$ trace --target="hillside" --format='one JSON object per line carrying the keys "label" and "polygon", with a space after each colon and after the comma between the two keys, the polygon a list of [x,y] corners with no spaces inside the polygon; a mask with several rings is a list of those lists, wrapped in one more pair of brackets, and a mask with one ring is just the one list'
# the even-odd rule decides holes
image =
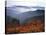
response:
{"label": "hillside", "polygon": [[[40,16],[39,18],[35,18],[33,17],[32,20],[30,20],[28,19],[29,20],[24,23],[21,26],[19,23],[16,22],[14,23],[7,24],[7,26],[6,26],[6,33],[25,33],[28,32],[28,33],[31,32],[31,33],[34,33],[34,32],[44,32],[44,19],[42,17],[44,17],[42,16],[42,17]],[[40,19],[41,18],[41,19]]]}

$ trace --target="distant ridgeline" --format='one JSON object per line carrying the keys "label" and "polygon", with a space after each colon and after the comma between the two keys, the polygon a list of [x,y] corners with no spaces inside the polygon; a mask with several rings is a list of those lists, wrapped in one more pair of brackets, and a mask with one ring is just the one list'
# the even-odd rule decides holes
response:
{"label": "distant ridgeline", "polygon": [[6,14],[6,22],[16,22],[14,21],[19,22],[20,22],[20,24],[24,23],[30,19],[28,18],[32,19],[32,17],[39,17],[37,16],[43,17],[45,13],[44,14],[44,10],[38,10],[31,12],[31,11],[20,14],[17,14],[21,17],[18,17],[18,19],[14,17],[14,18],[10,16],[7,16]]}
{"label": "distant ridgeline", "polygon": [[[38,10],[36,11],[35,11],[31,13],[31,11],[23,13],[23,15],[22,15],[23,17],[21,17],[20,23],[22,23],[26,21],[28,20],[26,19],[32,19],[34,17],[35,18],[40,17],[40,18],[44,17],[44,13],[45,15],[44,10]],[[23,16],[24,15],[25,15],[25,17]]]}

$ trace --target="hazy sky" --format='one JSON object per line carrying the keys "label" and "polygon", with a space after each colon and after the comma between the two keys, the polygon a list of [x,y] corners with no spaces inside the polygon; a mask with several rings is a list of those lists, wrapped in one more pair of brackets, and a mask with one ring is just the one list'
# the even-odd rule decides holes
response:
{"label": "hazy sky", "polygon": [[[37,10],[37,8],[35,9],[34,8],[29,8],[28,10],[27,8],[23,8],[23,7],[16,7],[16,6],[27,6],[27,7],[31,7],[31,6],[44,6],[43,0],[41,1],[41,0],[7,0],[7,5],[6,5],[8,7],[11,7],[14,6],[14,8],[11,8],[14,11],[14,13],[23,13],[23,12],[34,11],[34,10]],[[16,10],[17,12],[15,12]],[[14,5],[15,5],[15,6]],[[16,7],[16,8],[15,7]]]}
{"label": "hazy sky", "polygon": [[[7,14],[13,17],[15,17],[21,21],[25,20],[26,18],[29,18],[31,16],[32,17],[32,16],[38,16],[38,15],[41,15],[42,13],[41,14],[32,11],[36,11],[38,8],[30,8],[30,7],[32,7],[32,6],[44,6],[43,0],[7,0],[7,7],[12,7],[7,10]],[[21,7],[21,6],[26,6],[29,7],[29,8]],[[24,13],[24,12],[29,12],[29,13]],[[20,7],[16,7],[16,6],[20,6]],[[18,13],[16,14],[16,13]],[[30,11],[30,12],[29,11]],[[23,14],[24,13],[24,14]],[[30,13],[30,14],[29,13]],[[17,16],[17,17],[16,17]]]}
{"label": "hazy sky", "polygon": [[44,6],[44,0],[6,0],[7,2],[7,7],[12,7],[10,6],[16,5],[27,6]]}

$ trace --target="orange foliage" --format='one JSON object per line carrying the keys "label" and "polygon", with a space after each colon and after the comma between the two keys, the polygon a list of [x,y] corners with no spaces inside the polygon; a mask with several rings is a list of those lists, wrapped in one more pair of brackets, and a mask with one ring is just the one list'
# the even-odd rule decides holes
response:
{"label": "orange foliage", "polygon": [[19,25],[19,27],[17,23],[17,26],[13,25],[10,26],[14,26],[9,28],[7,26],[6,31],[7,32],[43,32],[44,28],[44,22],[43,24],[42,20],[38,19],[39,20],[34,20],[26,22],[26,24],[22,26],[23,25]]}

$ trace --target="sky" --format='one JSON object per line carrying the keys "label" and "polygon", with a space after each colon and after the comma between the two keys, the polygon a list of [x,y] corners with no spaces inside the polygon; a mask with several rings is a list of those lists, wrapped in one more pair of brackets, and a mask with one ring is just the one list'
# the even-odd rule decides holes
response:
{"label": "sky", "polygon": [[[32,11],[36,11],[38,8],[32,8],[32,6],[36,7],[36,6],[44,6],[43,0],[41,1],[41,0],[7,0],[7,4],[6,4],[6,7],[11,7],[7,9],[7,15],[13,16],[12,17],[15,17],[20,20],[21,22],[27,18],[29,18],[31,16],[32,17],[32,16],[38,16],[38,15],[41,15],[43,13],[40,14]],[[25,8],[24,6],[28,7],[28,8]],[[20,6],[20,7],[16,7],[16,6]],[[29,11],[30,11],[30,12]],[[27,13],[26,13],[27,12]],[[29,13],[28,12],[29,12]],[[29,14],[30,13],[30,14]]]}
{"label": "sky", "polygon": [[[15,6],[25,6],[29,7],[38,6],[44,6],[43,0],[6,0],[7,2],[6,7],[13,7],[14,6],[15,7],[17,8],[15,8],[11,9],[18,12],[14,12],[17,13],[21,13],[25,12],[37,10],[37,9],[32,8],[28,9],[27,8],[17,7]],[[33,9],[34,10],[32,10],[32,9]]]}
{"label": "sky", "polygon": [[[6,0],[7,2],[6,7],[12,7],[8,9],[11,11],[11,10],[15,12],[11,12],[13,13],[17,13],[18,14],[30,11],[34,11],[38,9],[36,8],[32,8],[32,6],[36,6],[34,7],[39,6],[44,6],[43,0],[42,1],[40,0]],[[29,8],[17,7],[15,6],[27,6]],[[31,8],[30,9],[30,7],[31,7]]]}
{"label": "sky", "polygon": [[7,5],[5,6],[10,7],[12,6],[15,5],[27,6],[44,6],[44,0],[5,0],[7,1]]}

